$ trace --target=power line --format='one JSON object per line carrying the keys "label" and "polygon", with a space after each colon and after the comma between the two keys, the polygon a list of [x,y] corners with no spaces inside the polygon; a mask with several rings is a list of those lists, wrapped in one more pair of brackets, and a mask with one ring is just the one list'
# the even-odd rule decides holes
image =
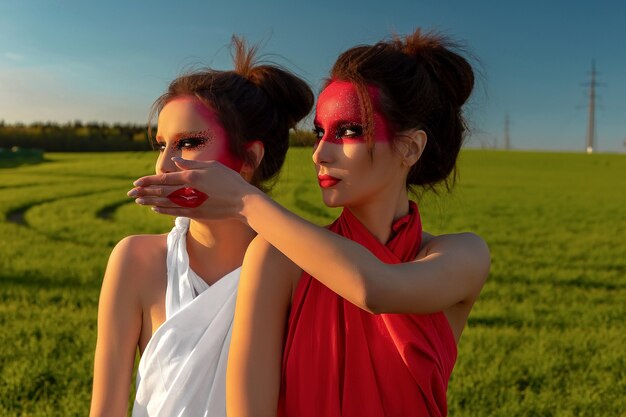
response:
{"label": "power line", "polygon": [[596,77],[595,60],[592,60],[591,80],[590,84],[589,93],[588,123],[586,142],[586,152],[589,154],[593,153],[596,145],[595,128],[595,113],[596,91]]}
{"label": "power line", "polygon": [[504,129],[504,149],[506,150],[510,150],[510,143],[509,124],[510,124],[508,112],[505,116]]}

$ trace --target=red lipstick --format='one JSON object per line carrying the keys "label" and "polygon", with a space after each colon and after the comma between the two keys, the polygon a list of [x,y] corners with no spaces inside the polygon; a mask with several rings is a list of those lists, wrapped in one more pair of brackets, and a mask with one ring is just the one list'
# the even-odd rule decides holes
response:
{"label": "red lipstick", "polygon": [[208,199],[208,196],[204,193],[191,187],[183,187],[169,194],[167,198],[174,203],[180,206],[190,208],[194,208],[199,206]]}
{"label": "red lipstick", "polygon": [[339,183],[342,180],[328,175],[319,175],[318,177],[318,181],[321,188],[329,188],[334,186]]}

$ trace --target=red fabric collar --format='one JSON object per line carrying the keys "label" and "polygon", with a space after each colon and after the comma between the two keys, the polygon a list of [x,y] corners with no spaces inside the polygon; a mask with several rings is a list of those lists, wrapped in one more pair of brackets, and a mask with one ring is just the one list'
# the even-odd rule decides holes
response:
{"label": "red fabric collar", "polygon": [[329,226],[329,230],[348,238],[362,245],[367,248],[382,261],[386,263],[393,263],[408,262],[415,259],[420,248],[422,239],[422,224],[418,208],[416,202],[410,201],[408,214],[396,220],[392,225],[392,234],[388,242],[384,245],[359,221],[349,209],[344,209],[341,215],[334,223]]}

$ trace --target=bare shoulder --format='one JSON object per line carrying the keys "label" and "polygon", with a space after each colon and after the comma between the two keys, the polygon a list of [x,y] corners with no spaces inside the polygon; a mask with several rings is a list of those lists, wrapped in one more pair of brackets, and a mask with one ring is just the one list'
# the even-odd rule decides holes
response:
{"label": "bare shoulder", "polygon": [[463,233],[432,235],[424,233],[421,251],[426,256],[431,253],[443,250],[451,250],[467,252],[480,257],[489,260],[489,249],[484,239],[476,234],[469,232],[463,232]]}
{"label": "bare shoulder", "polygon": [[113,251],[115,252],[119,252],[120,255],[132,257],[138,260],[144,260],[159,253],[164,254],[166,253],[167,234],[155,234],[153,235],[133,235],[123,238],[115,247]]}
{"label": "bare shoulder", "polygon": [[475,284],[470,286],[479,292],[488,277],[491,261],[489,247],[483,238],[473,233],[467,232],[462,233],[435,235],[424,233],[422,247],[416,261],[431,259],[435,259],[447,265],[447,270],[474,283]]}
{"label": "bare shoulder", "polygon": [[127,283],[127,285],[137,285],[142,286],[148,284],[144,281],[152,279],[152,277],[162,277],[166,269],[167,237],[166,233],[159,235],[135,235],[126,237],[119,242],[114,248],[110,256],[107,268],[107,276],[112,275],[118,279]]}
{"label": "bare shoulder", "polygon": [[259,234],[251,243],[247,249],[244,261],[244,269],[255,269],[255,274],[260,280],[262,276],[271,277],[271,281],[274,281],[274,285],[279,285],[282,287],[288,286],[294,289],[302,272],[301,268],[293,262],[261,236]]}

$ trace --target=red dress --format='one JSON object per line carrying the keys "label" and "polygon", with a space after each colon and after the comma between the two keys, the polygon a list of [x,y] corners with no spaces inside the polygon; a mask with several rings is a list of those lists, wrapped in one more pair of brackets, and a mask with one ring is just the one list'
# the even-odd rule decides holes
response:
{"label": "red dress", "polygon": [[[291,417],[447,416],[446,392],[449,378],[456,359],[456,345],[451,329],[443,312],[425,315],[407,314],[370,314],[347,301],[304,272],[296,289],[288,323],[288,331],[283,359],[281,390],[279,400],[279,416]],[[420,248],[422,229],[417,206],[411,202],[410,213],[393,224],[393,236],[386,245],[381,244],[347,209],[328,229],[363,245],[384,262],[390,264],[414,260]]]}

